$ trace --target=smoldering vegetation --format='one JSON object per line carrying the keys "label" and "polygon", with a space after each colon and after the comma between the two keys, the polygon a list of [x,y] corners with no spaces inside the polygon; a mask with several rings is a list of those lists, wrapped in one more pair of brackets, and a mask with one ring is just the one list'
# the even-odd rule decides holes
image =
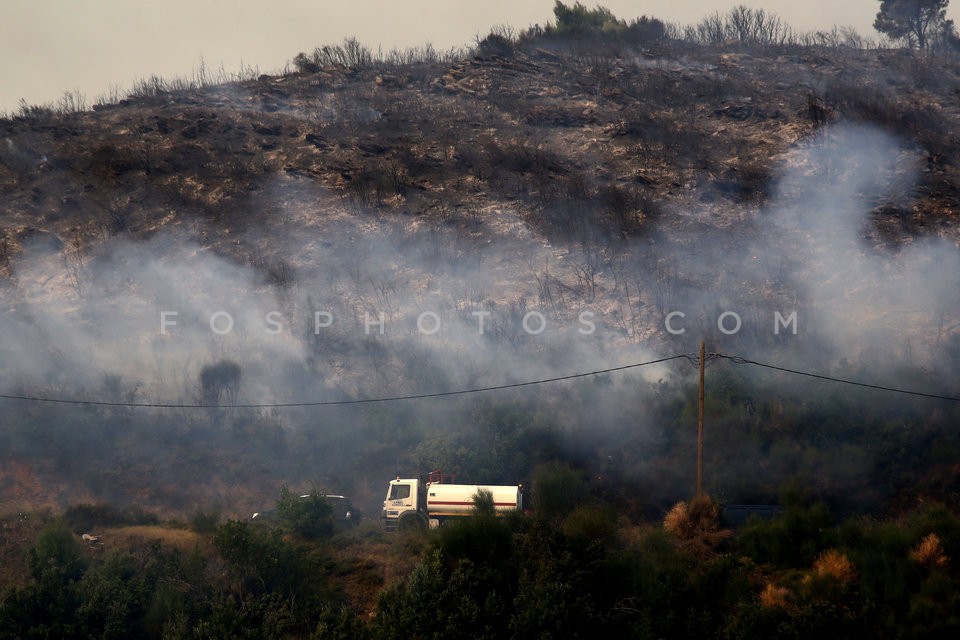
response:
{"label": "smoldering vegetation", "polygon": [[[688,360],[578,380],[461,396],[365,404],[241,408],[236,405],[322,403],[448,392],[545,379],[695,352],[701,338],[709,350],[822,374],[956,396],[959,362],[957,245],[949,208],[955,203],[956,115],[901,54],[798,47],[721,51],[681,43],[617,41],[594,56],[554,35],[525,50],[522,42],[474,58],[313,63],[296,74],[151,95],[81,113],[2,121],[5,214],[0,265],[6,277],[0,295],[0,385],[6,395],[157,405],[226,405],[220,409],[57,404],[3,400],[4,505],[132,501],[182,512],[214,503],[246,514],[274,495],[281,482],[351,494],[374,513],[386,478],[442,468],[468,481],[517,483],[556,459],[586,470],[593,491],[636,517],[656,515],[693,487],[696,395]],[[707,489],[724,499],[773,501],[788,480],[851,510],[888,508],[921,493],[954,493],[948,462],[958,446],[948,427],[957,417],[956,404],[815,382],[716,359],[708,365]],[[863,87],[859,68],[887,73]],[[772,89],[766,78],[774,67],[785,81]]]}

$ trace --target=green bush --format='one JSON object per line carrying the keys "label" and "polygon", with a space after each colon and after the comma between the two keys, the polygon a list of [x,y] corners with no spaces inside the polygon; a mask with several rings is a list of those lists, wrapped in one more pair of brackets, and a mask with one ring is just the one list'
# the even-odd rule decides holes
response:
{"label": "green bush", "polygon": [[453,568],[448,566],[441,550],[435,549],[423,557],[407,581],[384,590],[380,596],[374,624],[374,636],[386,640],[406,640],[410,638],[442,638],[446,640],[494,639],[508,637],[509,607],[509,585],[503,583],[496,568],[464,559]]}
{"label": "green bush", "polygon": [[80,544],[76,536],[63,520],[54,520],[44,527],[39,534],[35,547],[31,549],[29,563],[31,576],[38,582],[52,578],[65,582],[79,579],[82,575],[86,565],[86,560],[82,557]]}
{"label": "green bush", "polygon": [[785,512],[783,516],[769,521],[751,519],[741,530],[738,537],[738,545],[744,553],[755,561],[772,564],[776,566],[802,568],[811,566],[818,554],[830,545],[833,520],[827,507],[823,502],[807,504],[794,492],[785,496]]}
{"label": "green bush", "polygon": [[534,473],[532,488],[532,495],[535,513],[539,519],[554,520],[561,518],[585,503],[589,495],[588,487],[584,474],[563,463],[556,462],[551,464],[539,467]]}
{"label": "green bush", "polygon": [[617,526],[617,511],[608,505],[583,505],[573,510],[566,518],[563,524],[563,531],[566,536],[577,540],[588,541],[599,541],[604,542],[612,540],[615,535]]}
{"label": "green bush", "polygon": [[579,568],[571,555],[565,554],[557,558],[532,563],[521,573],[513,601],[513,614],[510,621],[510,629],[517,637],[536,638],[612,637],[602,633],[601,622],[592,595],[585,582],[587,575]]}
{"label": "green bush", "polygon": [[297,550],[288,542],[284,540],[279,530],[266,530],[251,526],[245,522],[231,520],[220,526],[214,536],[214,544],[221,557],[230,565],[243,593],[292,592],[301,581],[305,568],[303,560]]}
{"label": "green bush", "polygon": [[290,530],[306,538],[329,537],[334,532],[333,514],[333,508],[316,489],[304,497],[293,493],[284,485],[281,490],[276,508],[278,517],[283,525]]}
{"label": "green bush", "polygon": [[435,545],[447,560],[456,561],[467,559],[477,563],[505,564],[512,554],[512,536],[509,526],[504,520],[488,512],[468,518],[461,518],[454,521],[448,521],[437,533]]}
{"label": "green bush", "polygon": [[207,534],[215,532],[221,517],[221,513],[219,508],[215,508],[208,510],[198,509],[191,514],[190,519],[190,526],[193,531],[203,534]]}

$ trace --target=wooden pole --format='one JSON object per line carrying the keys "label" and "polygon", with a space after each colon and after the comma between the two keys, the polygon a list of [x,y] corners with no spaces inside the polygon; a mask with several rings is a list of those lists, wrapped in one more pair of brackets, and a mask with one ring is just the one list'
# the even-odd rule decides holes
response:
{"label": "wooden pole", "polygon": [[703,448],[703,428],[704,406],[704,379],[705,357],[705,342],[702,341],[700,347],[699,366],[700,364],[699,377],[699,403],[698,426],[697,459],[697,479],[696,494],[698,498],[702,496]]}

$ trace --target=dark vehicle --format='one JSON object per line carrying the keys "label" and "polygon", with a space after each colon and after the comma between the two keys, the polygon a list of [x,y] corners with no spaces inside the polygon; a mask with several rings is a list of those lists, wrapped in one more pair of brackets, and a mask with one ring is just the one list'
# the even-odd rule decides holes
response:
{"label": "dark vehicle", "polygon": [[721,524],[726,528],[738,528],[746,523],[752,518],[768,521],[780,517],[783,513],[783,508],[776,505],[756,505],[730,504],[723,507],[721,515]]}
{"label": "dark vehicle", "polygon": [[354,507],[350,499],[344,496],[338,495],[324,495],[325,500],[333,506],[333,514],[334,522],[355,526],[358,525],[361,518],[360,514]]}
{"label": "dark vehicle", "polygon": [[[332,509],[332,520],[337,528],[341,528],[352,527],[358,525],[361,518],[360,514],[354,507],[350,499],[341,495],[326,494],[322,496],[327,503],[331,505]],[[253,514],[250,519],[252,523],[274,523],[276,520],[276,509],[265,509]],[[309,498],[310,494],[300,495],[300,498]]]}

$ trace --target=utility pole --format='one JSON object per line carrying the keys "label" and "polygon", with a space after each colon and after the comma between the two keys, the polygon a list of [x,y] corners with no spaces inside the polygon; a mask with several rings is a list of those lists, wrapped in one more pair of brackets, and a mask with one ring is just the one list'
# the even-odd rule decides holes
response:
{"label": "utility pole", "polygon": [[697,478],[696,495],[698,498],[702,496],[703,447],[703,428],[704,406],[704,386],[705,352],[705,343],[703,340],[700,347],[699,362],[699,403],[698,426],[697,457]]}

